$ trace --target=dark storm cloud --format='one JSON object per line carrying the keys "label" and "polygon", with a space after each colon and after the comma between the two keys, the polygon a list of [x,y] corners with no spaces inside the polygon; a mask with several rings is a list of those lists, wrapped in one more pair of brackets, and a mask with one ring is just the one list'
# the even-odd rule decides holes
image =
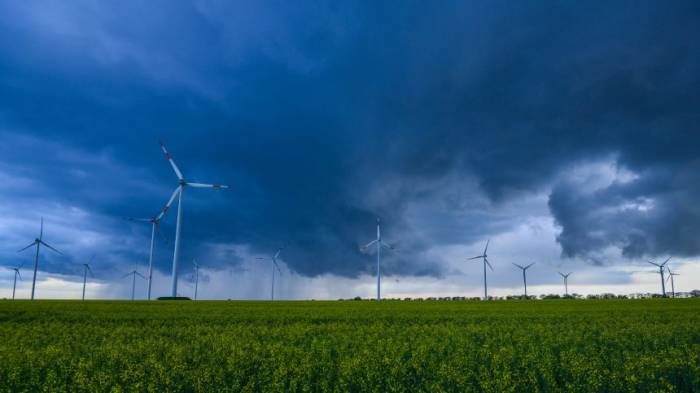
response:
{"label": "dark storm cloud", "polygon": [[562,246],[564,255],[571,257],[578,256],[591,257],[606,247],[613,246],[621,249],[624,257],[631,258],[666,256],[694,256],[700,253],[698,226],[700,219],[700,209],[695,202],[700,192],[698,185],[700,164],[695,160],[682,167],[656,168],[640,174],[638,178],[622,182],[616,181],[604,187],[594,190],[586,189],[585,185],[563,182],[557,185],[550,196],[549,205],[553,214],[562,230],[557,239]]}
{"label": "dark storm cloud", "polygon": [[[281,244],[287,245],[284,258],[291,268],[306,275],[333,273],[350,276],[372,271],[372,258],[361,255],[356,247],[373,239],[375,216],[384,218],[386,237],[401,240],[402,252],[386,265],[391,273],[440,275],[440,266],[422,256],[432,244],[474,242],[490,232],[508,230],[508,221],[484,218],[467,228],[458,220],[476,218],[493,207],[468,201],[483,194],[495,206],[528,194],[546,192],[570,165],[616,154],[619,164],[640,175],[640,180],[589,194],[564,181],[555,185],[549,202],[552,213],[563,229],[559,240],[566,256],[587,255],[609,245],[621,246],[628,257],[661,253],[696,254],[690,240],[698,222],[679,205],[699,195],[682,181],[672,184],[674,198],[653,186],[692,163],[700,137],[697,128],[699,49],[696,41],[698,8],[694,3],[619,2],[614,4],[546,3],[530,4],[450,3],[294,4],[268,2],[228,3],[49,3],[3,3],[0,17],[0,125],[10,141],[1,160],[6,176],[28,171],[38,184],[5,195],[11,201],[30,190],[98,214],[110,223],[103,230],[131,237],[148,235],[113,219],[154,214],[177,183],[166,162],[160,159],[156,141],[163,138],[187,177],[196,181],[230,183],[236,187],[227,191],[186,190],[182,259],[204,254],[223,255],[214,245],[249,244],[253,253],[268,253]],[[54,150],[30,159],[19,148],[42,154],[40,141],[90,157],[110,157],[100,167],[64,158]],[[595,213],[642,198],[654,199],[654,213]],[[418,222],[434,229],[421,231],[406,210],[423,200],[441,207],[433,222],[425,212]],[[236,255],[213,259],[209,265],[237,263]],[[472,182],[473,190],[445,184],[450,180]],[[159,267],[167,271],[169,251],[162,250]],[[36,146],[23,146],[18,134],[36,141]],[[163,228],[172,232],[173,214]]]}

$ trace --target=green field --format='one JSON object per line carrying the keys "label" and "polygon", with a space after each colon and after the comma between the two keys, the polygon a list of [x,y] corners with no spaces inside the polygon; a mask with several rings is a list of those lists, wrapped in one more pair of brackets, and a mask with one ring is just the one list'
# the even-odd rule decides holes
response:
{"label": "green field", "polygon": [[700,391],[700,299],[659,299],[651,300],[585,300],[482,302],[384,302],[380,304],[365,301],[309,302],[244,302],[0,301],[0,392],[154,391],[347,392],[373,391],[378,392],[513,392],[538,391],[585,392],[647,392]]}

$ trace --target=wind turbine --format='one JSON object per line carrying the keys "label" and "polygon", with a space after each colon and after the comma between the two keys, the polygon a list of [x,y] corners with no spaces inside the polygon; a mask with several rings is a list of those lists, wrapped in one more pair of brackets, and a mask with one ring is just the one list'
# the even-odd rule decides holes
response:
{"label": "wind turbine", "polygon": [[182,212],[183,194],[185,187],[189,186],[195,188],[212,188],[217,189],[224,188],[228,188],[228,186],[214,183],[215,184],[192,183],[185,180],[181,172],[176,165],[171,155],[166,149],[162,142],[160,145],[164,155],[171,165],[178,179],[179,184],[171,199],[174,198],[174,195],[178,195],[178,211],[176,225],[175,243],[174,248],[171,284],[171,296],[176,298],[177,294],[178,263],[180,244],[180,239]]}
{"label": "wind turbine", "polygon": [[36,246],[35,262],[34,267],[32,284],[31,295],[31,300],[34,300],[36,279],[38,267],[39,255],[40,246],[43,245],[55,252],[61,255],[64,255],[59,251],[43,241],[43,216],[41,219],[41,226],[39,238],[35,238],[35,239],[32,243],[18,251],[19,252],[23,251],[31,247]]}
{"label": "wind turbine", "polygon": [[147,300],[151,299],[152,278],[153,272],[153,261],[154,249],[155,235],[157,231],[162,237],[167,244],[167,240],[159,228],[162,220],[169,209],[178,193],[180,187],[178,186],[172,194],[165,206],[159,214],[151,218],[127,218],[131,221],[150,223],[152,225],[152,229],[149,253],[149,260],[148,275],[147,279],[148,283],[147,290]]}
{"label": "wind turbine", "polygon": [[527,290],[526,273],[527,269],[536,263],[532,263],[526,266],[518,265],[520,264],[513,263],[513,265],[514,265],[522,270],[523,279],[524,285],[524,295],[527,300]]}
{"label": "wind turbine", "polygon": [[652,261],[648,261],[649,263],[658,267],[661,280],[662,294],[663,297],[666,297],[665,285],[664,274],[664,267],[668,262],[671,258],[670,256],[667,260],[660,264],[658,264]]}
{"label": "wind turbine", "polygon": [[15,294],[17,278],[19,277],[20,281],[22,280],[21,278],[20,271],[21,265],[20,267],[11,269],[15,272],[14,276],[13,287],[12,296],[12,300],[15,300]]}
{"label": "wind turbine", "polygon": [[377,295],[376,299],[378,302],[381,301],[381,274],[380,270],[381,254],[381,249],[382,247],[386,248],[390,250],[394,250],[394,247],[384,242],[381,237],[380,224],[380,220],[381,219],[377,218],[377,238],[369,243],[361,247],[360,250],[364,252],[369,250],[370,247],[374,244],[376,244],[377,262],[376,270],[377,272]]}
{"label": "wind turbine", "polygon": [[84,279],[82,293],[82,300],[84,301],[85,299],[86,283],[88,271],[91,275],[93,275],[91,270],[90,265],[94,259],[94,255],[93,255],[89,263],[85,263],[83,264],[84,268]]}
{"label": "wind turbine", "polygon": [[487,258],[487,250],[491,239],[488,239],[483,254],[473,257],[466,259],[468,260],[483,259],[483,266],[484,288],[484,300],[488,300],[487,285],[487,273],[486,269],[487,265],[493,272],[493,268]]}
{"label": "wind turbine", "polygon": [[570,272],[566,274],[559,272],[559,276],[560,274],[562,276],[564,280],[565,290],[565,296],[568,296],[568,278],[572,272]]}
{"label": "wind turbine", "polygon": [[123,278],[127,277],[132,274],[132,283],[131,298],[132,302],[135,298],[135,280],[137,275],[142,278],[145,279],[147,278],[145,277],[136,270],[134,270],[130,272],[121,277]]}
{"label": "wind turbine", "polygon": [[195,285],[194,298],[195,302],[197,300],[198,288],[198,276],[199,264],[195,261],[197,260],[193,260],[194,265],[195,269]]}
{"label": "wind turbine", "polygon": [[672,287],[672,297],[675,298],[675,293],[674,278],[672,277],[676,276],[680,275],[680,274],[672,272],[670,268],[670,267],[667,266],[668,274],[668,278],[667,276],[666,280],[670,279]]}
{"label": "wind turbine", "polygon": [[[281,275],[281,271],[277,262],[277,259],[283,249],[283,247],[279,247],[276,252],[270,259],[272,263],[271,268],[272,266],[271,291],[271,300],[274,301],[275,274],[275,269],[277,270],[280,275]],[[257,259],[262,260],[266,260],[267,258],[262,257],[258,257]]]}

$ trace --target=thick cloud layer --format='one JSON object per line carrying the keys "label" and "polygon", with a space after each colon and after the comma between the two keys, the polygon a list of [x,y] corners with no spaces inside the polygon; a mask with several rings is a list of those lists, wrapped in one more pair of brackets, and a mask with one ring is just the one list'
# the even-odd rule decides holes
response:
{"label": "thick cloud layer", "polygon": [[[48,266],[59,272],[99,247],[113,270],[143,259],[148,229],[127,224],[121,217],[154,215],[177,184],[173,173],[159,155],[157,142],[164,139],[187,178],[196,181],[234,184],[228,191],[186,190],[184,206],[183,261],[198,256],[214,267],[241,263],[231,244],[249,245],[253,253],[268,253],[285,244],[284,260],[292,270],[311,277],[328,272],[349,277],[373,271],[373,258],[360,253],[357,246],[373,239],[375,216],[383,217],[387,239],[400,241],[400,250],[387,265],[388,273],[440,276],[446,268],[426,255],[432,246],[473,243],[517,225],[519,220],[494,213],[523,197],[549,193],[550,212],[562,230],[558,238],[565,256],[594,257],[606,247],[621,247],[625,256],[696,255],[697,212],[692,203],[700,194],[693,184],[697,156],[700,49],[697,39],[699,10],[696,2],[590,4],[402,3],[315,4],[196,2],[188,3],[5,3],[0,6],[0,129],[3,139],[0,175],[17,185],[3,192],[2,202],[40,214],[73,208],[91,215],[91,233],[108,233],[108,238],[87,244],[64,239],[73,255]],[[567,175],[577,166],[611,158],[615,165],[633,174],[634,180],[614,181],[593,190]],[[170,243],[159,252],[158,267],[167,272]],[[163,230],[171,236],[174,215],[169,215]]]}

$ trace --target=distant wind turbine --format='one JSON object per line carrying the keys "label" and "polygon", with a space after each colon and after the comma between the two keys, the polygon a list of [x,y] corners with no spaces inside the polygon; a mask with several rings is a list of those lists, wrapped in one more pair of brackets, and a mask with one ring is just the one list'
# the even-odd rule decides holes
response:
{"label": "distant wind turbine", "polygon": [[[271,267],[272,271],[271,278],[271,300],[274,301],[275,278],[275,271],[276,269],[281,276],[281,271],[277,262],[277,259],[284,247],[280,247],[270,259],[271,261]],[[262,260],[266,260],[269,258],[261,257],[256,258]]]}
{"label": "distant wind turbine", "polygon": [[160,145],[165,157],[171,165],[178,179],[179,184],[178,187],[173,195],[178,195],[178,209],[173,259],[171,285],[171,297],[177,297],[178,263],[180,244],[180,235],[181,229],[183,194],[185,187],[189,186],[195,188],[213,188],[215,189],[228,188],[228,186],[214,183],[215,184],[192,183],[185,180],[181,172],[176,165],[171,155],[166,149],[162,142]]}
{"label": "distant wind turbine", "polygon": [[32,243],[18,251],[19,252],[23,251],[31,247],[36,246],[35,262],[34,267],[32,284],[31,295],[31,300],[34,300],[35,294],[35,289],[36,279],[38,267],[40,246],[42,245],[61,255],[64,255],[59,251],[43,241],[43,218],[41,218],[41,226],[40,233],[39,237],[35,239]]}
{"label": "distant wind turbine", "polygon": [[168,211],[179,191],[180,187],[178,186],[172,194],[170,198],[160,213],[154,217],[150,218],[127,218],[131,221],[150,223],[152,227],[149,254],[149,264],[147,276],[148,285],[147,288],[147,300],[151,299],[152,280],[153,272],[153,261],[155,237],[156,231],[160,234],[166,244],[167,244],[167,240],[160,229],[160,224],[165,215]]}
{"label": "distant wind turbine", "polygon": [[671,258],[672,257],[668,257],[663,263],[659,264],[656,263],[652,261],[649,261],[649,263],[659,268],[659,272],[661,280],[662,296],[664,297],[668,296],[666,294],[665,286],[664,273],[664,266],[668,263]]}
{"label": "distant wind turbine", "polygon": [[88,272],[92,276],[92,272],[90,267],[90,263],[92,263],[94,259],[94,255],[93,255],[89,263],[85,263],[83,264],[84,268],[84,279],[82,291],[82,298],[83,302],[85,299],[86,283]]}
{"label": "distant wind turbine", "polygon": [[560,274],[562,276],[564,280],[565,292],[565,296],[568,296],[568,278],[572,272],[570,272],[566,274],[559,272],[559,276]]}
{"label": "distant wind turbine", "polygon": [[493,268],[487,258],[487,250],[491,239],[488,239],[485,248],[482,255],[475,256],[467,259],[468,260],[483,259],[483,267],[484,289],[484,300],[488,300],[487,283],[487,273],[486,269],[487,265],[493,272]]}
{"label": "distant wind turbine", "polygon": [[131,299],[132,301],[135,300],[135,280],[137,275],[142,278],[145,279],[147,278],[145,277],[136,270],[134,270],[121,277],[124,278],[133,275],[132,280]]}
{"label": "distant wind turbine", "polygon": [[194,298],[195,302],[197,300],[198,288],[198,277],[199,265],[196,260],[193,260],[195,273],[195,285]]}
{"label": "distant wind turbine", "polygon": [[674,277],[680,275],[680,274],[672,272],[670,268],[670,267],[667,266],[668,274],[668,276],[666,280],[670,279],[672,288],[672,297],[675,298],[675,294]]}
{"label": "distant wind turbine", "polygon": [[369,251],[370,247],[374,244],[376,244],[377,262],[376,270],[377,274],[377,295],[376,299],[378,302],[381,301],[381,272],[380,268],[381,256],[381,248],[383,247],[390,250],[394,250],[394,247],[384,242],[381,237],[380,224],[380,220],[381,219],[377,218],[377,238],[369,243],[361,247],[360,250],[364,252]]}
{"label": "distant wind turbine", "polygon": [[15,272],[14,276],[13,287],[12,296],[12,300],[15,300],[15,294],[17,279],[18,278],[21,280],[20,270],[21,266],[19,267],[11,269]]}
{"label": "distant wind turbine", "polygon": [[522,270],[523,279],[524,285],[524,295],[526,299],[527,297],[527,289],[526,272],[531,266],[535,264],[536,263],[532,263],[526,266],[518,265],[520,264],[513,263],[513,265],[514,265]]}

